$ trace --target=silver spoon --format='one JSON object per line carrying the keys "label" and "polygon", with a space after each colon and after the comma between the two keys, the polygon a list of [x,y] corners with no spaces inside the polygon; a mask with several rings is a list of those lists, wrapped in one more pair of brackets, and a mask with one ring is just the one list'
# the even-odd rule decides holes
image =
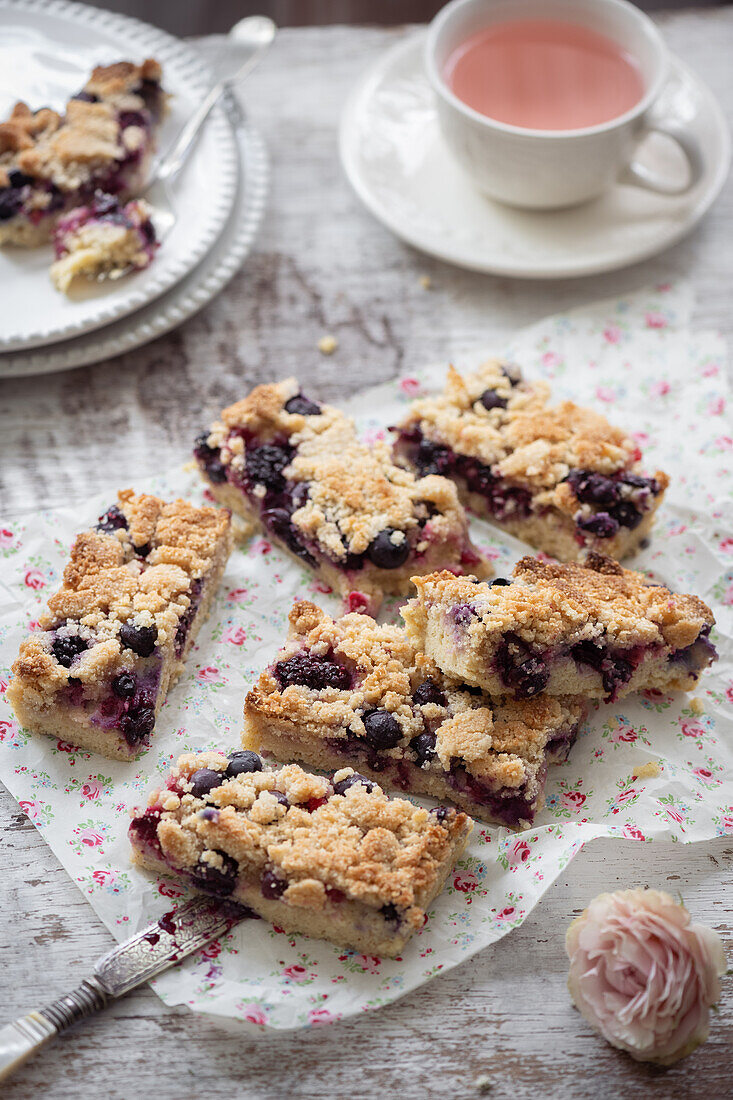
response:
{"label": "silver spoon", "polygon": [[152,217],[158,242],[168,235],[176,222],[176,215],[167,186],[176,176],[184,164],[199,132],[214,107],[224,95],[244,80],[259,62],[273,41],[277,31],[276,24],[267,16],[251,16],[243,19],[232,27],[227,37],[233,43],[249,51],[245,61],[239,64],[235,71],[215,84],[185,124],[173,145],[155,164],[145,190],[155,189],[155,195],[152,201],[154,208]]}

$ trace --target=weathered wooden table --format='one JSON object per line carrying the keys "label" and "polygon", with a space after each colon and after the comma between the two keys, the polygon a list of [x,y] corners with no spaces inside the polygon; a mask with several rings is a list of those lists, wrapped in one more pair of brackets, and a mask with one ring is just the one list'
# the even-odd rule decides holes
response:
{"label": "weathered wooden table", "polygon": [[[550,312],[675,276],[691,276],[699,295],[699,324],[733,331],[731,307],[733,197],[729,187],[694,236],[651,262],[611,275],[546,285],[473,275],[430,261],[394,239],[361,208],[342,176],[335,147],[339,109],[355,76],[404,31],[332,28],[286,31],[250,86],[251,111],[266,136],[272,156],[273,184],[269,213],[256,250],[244,270],[214,303],[178,331],[113,362],[47,378],[3,383],[0,401],[0,495],[5,513],[80,499],[105,485],[130,483],[182,458],[199,426],[256,382],[295,373],[320,397],[334,400],[399,371],[479,344],[490,348],[515,328]],[[571,1007],[565,987],[564,931],[569,921],[599,890],[645,884],[680,892],[694,915],[730,936],[732,842],[693,846],[596,842],[580,853],[523,926],[500,943],[390,1007],[333,1027],[250,1039],[184,1011],[169,1010],[146,988],[57,1043],[3,1089],[7,1100],[103,1095],[122,1100],[209,1097],[451,1097],[478,1097],[477,1077],[488,1076],[493,1100],[552,1098],[733,1097],[733,998],[728,984],[709,1044],[667,1073],[637,1065],[599,1040]],[[10,796],[0,790],[2,1016],[8,1019],[60,994],[79,980],[113,941]],[[660,16],[662,28],[673,49],[702,73],[729,110],[733,101],[733,9]],[[338,352],[325,359],[315,347],[325,332],[337,336]],[[424,273],[433,279],[430,292],[419,285]]]}

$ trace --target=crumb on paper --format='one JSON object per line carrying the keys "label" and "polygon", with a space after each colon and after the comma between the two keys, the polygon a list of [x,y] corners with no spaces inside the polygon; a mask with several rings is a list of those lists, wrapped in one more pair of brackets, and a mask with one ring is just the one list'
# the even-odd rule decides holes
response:
{"label": "crumb on paper", "polygon": [[693,697],[690,701],[690,709],[693,715],[698,716],[702,715],[704,712],[704,705],[701,699],[697,697]]}
{"label": "crumb on paper", "polygon": [[430,276],[425,274],[419,277],[419,285],[425,290],[431,289],[432,285],[432,280]]}
{"label": "crumb on paper", "polygon": [[488,1075],[483,1074],[477,1077],[474,1081],[474,1086],[480,1094],[487,1094],[492,1088],[492,1083]]}
{"label": "crumb on paper", "polygon": [[661,776],[661,769],[659,763],[655,761],[650,761],[642,765],[637,765],[632,772],[632,778],[637,779],[655,778]]}
{"label": "crumb on paper", "polygon": [[334,353],[338,346],[338,341],[333,335],[327,334],[320,338],[317,344],[318,350],[325,355],[330,355]]}

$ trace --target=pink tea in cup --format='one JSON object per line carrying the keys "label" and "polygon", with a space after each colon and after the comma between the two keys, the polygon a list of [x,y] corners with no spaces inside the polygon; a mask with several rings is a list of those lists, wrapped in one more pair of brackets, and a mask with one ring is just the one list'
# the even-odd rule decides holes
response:
{"label": "pink tea in cup", "polygon": [[443,76],[453,93],[468,106],[489,118],[518,127],[545,130],[573,130],[598,125],[618,117],[632,108],[644,95],[644,87],[641,74],[632,56],[610,38],[582,26],[564,22],[536,20],[519,20],[495,24],[473,34],[450,53],[444,67]]}

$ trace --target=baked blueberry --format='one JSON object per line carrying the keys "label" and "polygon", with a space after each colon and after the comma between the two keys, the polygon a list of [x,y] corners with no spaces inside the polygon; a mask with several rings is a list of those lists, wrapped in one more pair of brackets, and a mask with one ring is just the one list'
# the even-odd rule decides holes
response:
{"label": "baked blueberry", "polygon": [[285,479],[282,473],[283,469],[290,464],[292,450],[288,448],[273,444],[266,444],[247,451],[245,457],[245,465],[248,478],[251,482],[264,485],[268,489],[274,492],[281,492],[285,486]]}
{"label": "baked blueberry", "polygon": [[418,685],[413,694],[413,703],[416,705],[425,705],[431,703],[441,706],[447,706],[447,700],[445,695],[433,679],[428,678]]}
{"label": "baked blueberry", "polygon": [[140,656],[147,657],[153,653],[158,636],[157,626],[136,626],[129,622],[124,622],[120,628],[119,637],[122,645],[132,650]]}
{"label": "baked blueberry", "polygon": [[363,718],[366,739],[374,749],[381,750],[395,747],[401,739],[402,731],[397,719],[388,711],[381,709],[376,709],[366,713]]}
{"label": "baked blueberry", "polygon": [[580,516],[576,519],[577,527],[581,530],[586,531],[597,536],[599,538],[611,538],[615,536],[619,529],[619,522],[607,512],[602,511],[587,517]]}
{"label": "baked blueberry", "polygon": [[293,683],[315,690],[321,690],[328,687],[344,689],[350,686],[351,677],[347,670],[334,662],[327,659],[306,654],[297,654],[290,658],[279,662],[275,666],[275,675],[282,690]]}
{"label": "baked blueberry", "polygon": [[488,388],[481,394],[480,399],[481,403],[485,409],[489,411],[496,408],[506,409],[508,403],[507,399],[500,396],[495,389]]}
{"label": "baked blueberry", "polygon": [[221,866],[214,866],[200,858],[196,866],[193,877],[195,884],[207,892],[224,897],[229,895],[234,891],[238,872],[238,865],[237,861],[224,852],[219,851],[215,853],[221,861]]}
{"label": "baked blueberry", "polygon": [[228,778],[233,778],[241,774],[263,771],[263,764],[262,760],[258,754],[250,750],[239,750],[229,755],[229,763],[225,773]]}
{"label": "baked blueberry", "polygon": [[120,698],[129,698],[134,696],[136,688],[136,680],[134,676],[127,672],[122,672],[115,677],[112,682],[112,691]]}
{"label": "baked blueberry", "polygon": [[223,772],[207,768],[202,768],[193,773],[190,778],[191,792],[195,798],[202,798],[212,790],[220,786],[225,777]]}
{"label": "baked blueberry", "polygon": [[[410,552],[410,544],[403,532],[398,532],[392,528],[386,528],[379,533],[369,546],[367,550],[367,555],[372,563],[380,568],[390,570],[402,566],[408,559]],[[394,535],[402,534],[401,540],[395,540]]]}
{"label": "baked blueberry", "polygon": [[128,743],[134,745],[140,742],[153,730],[155,723],[155,710],[153,706],[143,703],[132,708],[120,718],[119,725]]}
{"label": "baked blueberry", "polygon": [[287,888],[288,884],[287,879],[283,877],[273,869],[269,868],[264,871],[261,877],[261,894],[267,899],[274,900],[280,898]]}
{"label": "baked blueberry", "polygon": [[339,795],[344,795],[347,790],[356,784],[364,786],[368,793],[372,791],[378,786],[372,781],[358,773],[354,773],[334,784],[334,792]]}
{"label": "baked blueberry", "polygon": [[418,764],[420,765],[434,758],[435,754],[436,735],[427,731],[418,735],[410,741],[410,746],[416,754]]}
{"label": "baked blueberry", "polygon": [[119,529],[127,529],[128,523],[124,514],[117,505],[112,505],[99,519],[97,526],[97,530],[101,532],[110,533]]}
{"label": "baked blueberry", "polygon": [[77,635],[71,635],[64,637],[57,636],[53,641],[51,647],[58,663],[67,668],[71,667],[72,663],[79,654],[88,648],[88,644],[84,639]]}
{"label": "baked blueberry", "polygon": [[306,416],[320,415],[321,411],[321,406],[301,394],[297,394],[286,402],[285,406],[285,410],[292,414],[298,414]]}

